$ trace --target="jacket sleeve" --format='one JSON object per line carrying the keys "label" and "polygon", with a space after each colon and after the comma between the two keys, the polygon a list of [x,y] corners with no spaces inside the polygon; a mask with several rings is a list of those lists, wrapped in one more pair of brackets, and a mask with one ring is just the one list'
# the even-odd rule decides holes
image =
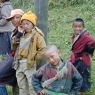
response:
{"label": "jacket sleeve", "polygon": [[77,94],[79,91],[81,87],[83,80],[82,76],[81,76],[74,66],[71,64],[72,68],[72,82],[73,82],[71,90],[71,94]]}
{"label": "jacket sleeve", "polygon": [[88,39],[89,39],[87,43],[88,48],[94,48],[95,50],[95,39],[90,35],[89,34]]}
{"label": "jacket sleeve", "polygon": [[41,84],[44,70],[45,70],[45,66],[42,66],[40,69],[35,72],[32,76],[32,83],[33,87],[36,92],[37,93],[38,93],[43,90],[43,88]]}
{"label": "jacket sleeve", "polygon": [[38,65],[39,62],[42,58],[42,56],[44,52],[44,48],[46,47],[46,43],[45,42],[44,37],[39,34],[38,33],[37,44],[37,51],[35,57],[35,59]]}
{"label": "jacket sleeve", "polygon": [[86,52],[92,55],[93,55],[95,48],[95,40],[91,35],[87,35],[86,37],[87,41],[86,46],[85,44],[84,52]]}
{"label": "jacket sleeve", "polygon": [[20,38],[23,34],[17,30],[16,32],[18,32],[16,34],[12,36],[12,49],[15,50],[16,50],[19,44],[20,40]]}

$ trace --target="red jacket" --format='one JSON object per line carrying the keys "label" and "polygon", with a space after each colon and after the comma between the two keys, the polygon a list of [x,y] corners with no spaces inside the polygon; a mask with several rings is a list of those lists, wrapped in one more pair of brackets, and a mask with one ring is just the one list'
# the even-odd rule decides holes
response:
{"label": "red jacket", "polygon": [[93,38],[92,37],[88,32],[85,31],[81,33],[75,42],[74,43],[74,38],[75,38],[73,35],[72,39],[73,45],[72,46],[72,50],[71,48],[72,52],[71,57],[71,62],[73,62],[73,64],[76,60],[80,59],[84,61],[87,65],[90,65],[91,61],[91,56],[92,58],[95,47],[95,39]]}

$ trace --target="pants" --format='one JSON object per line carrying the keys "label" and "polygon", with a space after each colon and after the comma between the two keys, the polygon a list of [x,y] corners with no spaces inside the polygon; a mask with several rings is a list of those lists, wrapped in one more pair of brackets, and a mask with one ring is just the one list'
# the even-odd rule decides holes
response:
{"label": "pants", "polygon": [[6,88],[4,85],[0,85],[0,95],[8,95]]}
{"label": "pants", "polygon": [[91,81],[90,83],[91,79],[91,66],[86,65],[83,61],[84,60],[78,60],[73,64],[77,69],[79,73],[80,73],[83,78],[83,82],[81,87],[80,92],[85,92],[90,90],[91,86]]}
{"label": "pants", "polygon": [[36,70],[36,66],[35,68],[28,69],[27,67],[27,63],[25,62],[21,62],[20,61],[19,66],[16,72],[16,75],[19,88],[19,95],[36,95],[36,94],[33,89],[32,84],[32,75],[35,70]]}

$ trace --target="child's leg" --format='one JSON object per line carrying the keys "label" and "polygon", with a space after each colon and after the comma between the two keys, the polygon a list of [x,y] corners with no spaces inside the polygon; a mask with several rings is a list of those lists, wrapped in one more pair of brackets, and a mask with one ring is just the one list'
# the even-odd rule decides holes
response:
{"label": "child's leg", "polygon": [[29,89],[26,76],[24,73],[24,72],[26,68],[24,68],[25,66],[24,65],[26,64],[22,63],[23,64],[19,64],[23,66],[19,66],[19,67],[16,72],[17,81],[19,88],[19,95],[29,95]]}
{"label": "child's leg", "polygon": [[[87,66],[85,69],[84,74],[82,74],[83,79],[83,83],[80,91],[83,91],[81,93],[85,92],[84,93],[85,93],[89,91],[91,87],[91,83],[90,80],[91,82],[90,77],[91,79],[90,71],[90,67]],[[85,94],[83,94],[83,95],[84,95]]]}
{"label": "child's leg", "polygon": [[0,85],[0,95],[8,95],[6,88],[4,85]]}
{"label": "child's leg", "polygon": [[34,90],[32,84],[32,74],[35,72],[36,68],[33,68],[30,70],[25,71],[25,75],[26,74],[29,87],[29,92],[30,94],[28,95],[37,95]]}
{"label": "child's leg", "polygon": [[88,66],[81,60],[79,60],[79,62],[78,60],[76,64],[79,64],[75,66],[77,67],[77,69],[82,76],[83,78],[83,82],[80,90],[81,94],[79,95],[85,95],[85,91],[86,92],[90,89],[91,85],[90,80],[91,75],[90,72],[91,71],[90,66]]}
{"label": "child's leg", "polygon": [[19,90],[18,85],[14,86],[12,88],[13,95],[19,95]]}

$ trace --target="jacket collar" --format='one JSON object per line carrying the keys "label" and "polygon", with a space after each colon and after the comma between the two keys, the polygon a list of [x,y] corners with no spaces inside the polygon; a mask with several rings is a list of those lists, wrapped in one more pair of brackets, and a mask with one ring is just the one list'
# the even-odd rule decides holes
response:
{"label": "jacket collar", "polygon": [[72,49],[73,48],[75,44],[81,37],[87,30],[85,28],[78,36],[75,40],[72,45]]}
{"label": "jacket collar", "polygon": [[[65,65],[65,62],[61,59],[61,64],[57,67],[60,71]],[[53,65],[48,63],[48,66],[52,68],[56,68],[55,69],[57,68]]]}

